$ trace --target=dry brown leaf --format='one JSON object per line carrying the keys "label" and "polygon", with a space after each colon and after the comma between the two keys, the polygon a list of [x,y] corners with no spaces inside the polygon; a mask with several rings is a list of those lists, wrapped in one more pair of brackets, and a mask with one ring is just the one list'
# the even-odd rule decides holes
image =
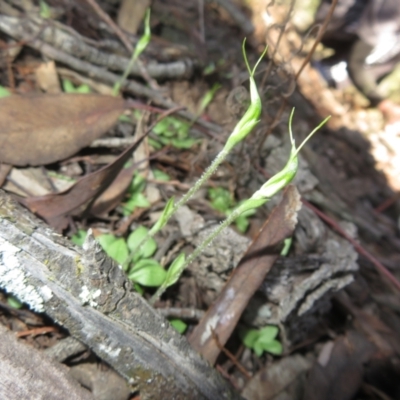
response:
{"label": "dry brown leaf", "polygon": [[141,137],[124,151],[114,162],[104,167],[93,173],[87,175],[80,179],[69,189],[59,193],[38,197],[34,197],[18,200],[33,212],[45,220],[50,225],[58,231],[64,230],[68,223],[68,216],[81,210],[82,206],[86,205],[90,200],[90,204],[85,208],[89,210],[94,201],[105,191],[118,175],[126,162],[131,157],[132,153],[138,146],[150,130],[146,134]]}
{"label": "dry brown leaf", "polygon": [[336,338],[333,349],[331,350],[329,359],[325,365],[322,365],[318,362],[315,363],[310,371],[305,388],[304,399],[309,400],[321,400],[319,399],[334,400],[338,399],[345,400],[353,399],[361,384],[364,371],[364,366],[373,356],[376,350],[371,342],[365,336],[358,332],[349,330],[345,336]]}
{"label": "dry brown leaf", "polygon": [[126,103],[122,98],[89,94],[64,94],[46,95],[12,96],[0,99],[0,162],[20,166],[30,165],[34,166],[47,164],[64,159],[74,154],[101,136],[115,124],[123,111],[127,108]]}
{"label": "dry brown leaf", "polygon": [[90,210],[90,214],[94,216],[101,216],[107,213],[119,205],[130,185],[132,181],[137,166],[133,165],[132,167],[122,169],[114,180],[110,185],[96,200],[92,206]]}
{"label": "dry brown leaf", "polygon": [[8,164],[0,164],[0,187],[2,187],[8,175],[12,168],[12,166]]}

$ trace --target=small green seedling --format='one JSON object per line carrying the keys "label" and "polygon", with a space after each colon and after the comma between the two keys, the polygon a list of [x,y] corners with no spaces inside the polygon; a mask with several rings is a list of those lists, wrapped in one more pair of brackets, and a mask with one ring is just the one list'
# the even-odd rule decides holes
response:
{"label": "small green seedling", "polygon": [[7,97],[11,95],[11,92],[6,88],[0,85],[0,98]]}
{"label": "small green seedling", "polygon": [[15,309],[19,309],[22,308],[23,304],[23,303],[19,301],[16,297],[12,295],[8,295],[7,298],[7,304],[11,307]]}
{"label": "small green seedling", "polygon": [[91,93],[91,90],[89,86],[85,84],[76,87],[73,84],[69,79],[63,79],[62,82],[62,86],[65,93],[74,93],[87,94]]}
{"label": "small green seedling", "polygon": [[207,91],[201,100],[196,114],[196,118],[195,119],[201,115],[211,102],[213,99],[217,91],[221,88],[221,84],[217,83],[213,85],[211,89]]}
{"label": "small green seedling", "polygon": [[160,149],[164,146],[171,145],[179,149],[189,149],[195,144],[199,142],[199,140],[189,137],[190,124],[188,123],[173,117],[167,117],[161,121],[154,127],[153,132],[158,136],[157,140],[149,138],[149,143],[156,149]]}
{"label": "small green seedling", "polygon": [[40,0],[39,4],[40,10],[40,17],[44,19],[50,19],[51,17],[51,10],[49,6],[44,0]]}
{"label": "small green seedling", "polygon": [[181,320],[179,319],[172,319],[169,321],[172,326],[181,334],[182,334],[186,331],[187,327],[187,324]]}
{"label": "small green seedling", "polygon": [[[148,232],[147,228],[140,226],[129,235],[127,239],[117,237],[111,234],[106,234],[96,237],[98,241],[108,255],[122,266],[128,277],[133,282],[148,287],[158,287],[163,283],[166,277],[167,273],[161,265],[155,260],[151,258],[157,249],[157,245],[154,239],[147,239],[138,251],[137,244],[145,238]],[[129,257],[133,254],[132,258]]]}
{"label": "small green seedling", "polygon": [[87,231],[80,229],[73,235],[72,234],[71,240],[73,243],[81,247],[82,247],[87,235]]}
{"label": "small green seedling", "polygon": [[281,355],[283,351],[282,345],[276,338],[279,332],[277,326],[267,326],[258,330],[254,329],[243,329],[238,332],[244,345],[249,348],[253,350],[259,358],[264,352],[270,353],[274,355]]}
{"label": "small green seedling", "polygon": [[146,208],[150,207],[150,203],[147,199],[143,193],[146,185],[146,180],[140,174],[136,174],[128,190],[128,198],[126,202],[122,206],[122,211],[124,216],[131,215],[134,210],[139,207],[142,208]]}
{"label": "small green seedling", "polygon": [[[211,206],[216,210],[228,216],[233,210],[237,205],[231,193],[227,190],[218,186],[217,188],[210,188],[208,191],[208,195],[211,201]],[[244,233],[247,231],[249,224],[249,217],[255,214],[256,210],[248,210],[248,211],[240,215],[234,222],[239,232]]]}
{"label": "small green seedling", "polygon": [[146,11],[144,23],[144,33],[138,42],[133,53],[128,65],[119,81],[116,82],[113,88],[113,95],[116,96],[118,95],[122,86],[125,82],[132,69],[132,68],[140,55],[145,49],[149,43],[151,39],[150,20],[150,7]]}
{"label": "small green seedling", "polygon": [[[231,210],[227,218],[186,258],[184,253],[179,254],[166,272],[157,262],[151,258],[156,249],[153,237],[158,231],[164,227],[174,212],[188,201],[192,196],[208,179],[225,159],[231,150],[245,138],[257,124],[261,115],[261,101],[254,78],[256,68],[265,54],[265,50],[253,69],[250,69],[244,49],[245,41],[243,47],[243,53],[246,65],[249,72],[250,92],[250,104],[246,112],[234,128],[225,145],[209,167],[202,176],[188,192],[176,203],[174,198],[169,199],[158,220],[150,230],[143,228],[138,229],[131,233],[127,240],[110,235],[104,235],[98,238],[100,243],[109,255],[122,265],[131,280],[144,286],[152,286],[159,287],[149,302],[154,303],[168,287],[176,283],[185,268],[228,226],[237,219],[249,216],[292,181],[297,173],[298,165],[298,153],[307,141],[328,119],[328,117],[316,128],[309,135],[297,149],[292,132],[292,125],[293,111],[289,120],[289,133],[292,146],[288,161],[284,168],[270,179],[248,199],[241,202]],[[188,140],[188,128],[184,127],[179,120],[169,117],[160,122],[155,128],[155,133],[162,137],[161,143],[174,144],[173,140]],[[277,354],[282,352],[282,348],[279,342],[274,339],[277,333],[277,328],[271,327],[266,327],[257,334],[249,334],[253,339],[246,340],[256,352],[267,351]],[[131,184],[130,192],[131,198],[125,205],[130,214],[136,206],[143,204],[142,199],[146,200],[142,194],[143,186],[143,179],[139,178]],[[173,124],[178,131],[178,135],[170,129]],[[229,209],[232,205],[232,198],[228,201]],[[147,45],[144,40],[142,48]],[[148,25],[147,18],[146,29]]]}
{"label": "small green seedling", "polygon": [[153,174],[155,180],[166,182],[171,180],[170,176],[166,173],[158,169],[154,169],[152,170]]}
{"label": "small green seedling", "polygon": [[[244,214],[253,211],[266,203],[276,194],[291,182],[294,178],[297,172],[298,166],[298,153],[304,145],[309,139],[329,118],[327,118],[316,127],[300,145],[297,149],[291,129],[294,109],[290,115],[289,124],[289,131],[291,142],[291,150],[288,162],[283,169],[272,177],[258,190],[248,199],[240,203],[228,216],[190,255],[186,260],[182,252],[177,259],[182,256],[183,260],[180,260],[179,267],[174,268],[174,275],[169,273],[165,281],[156,292],[151,299],[151,303],[154,303],[162,294],[166,289],[177,281],[184,270],[221,232],[239,217]],[[165,222],[177,206],[176,204],[166,216],[162,215],[159,220],[154,226],[161,225],[160,220],[165,224]]]}
{"label": "small green seedling", "polygon": [[286,257],[287,256],[289,252],[293,241],[291,237],[290,238],[286,238],[284,241],[284,244],[280,254],[282,257]]}
{"label": "small green seedling", "polygon": [[[254,78],[255,71],[265,54],[267,50],[266,48],[252,70],[250,69],[245,52],[245,40],[242,47],[244,58],[249,72],[250,90],[250,96],[251,102],[245,114],[236,125],[228,139],[224,147],[217,156],[201,177],[180,200],[175,203],[171,204],[171,199],[167,204],[160,218],[149,232],[149,236],[153,237],[168,221],[171,216],[192,197],[211,176],[215,172],[219,166],[226,158],[232,149],[245,138],[258,123],[261,113],[261,101]],[[242,212],[237,214],[233,221],[237,218],[247,209]],[[163,288],[157,294],[162,292]]]}

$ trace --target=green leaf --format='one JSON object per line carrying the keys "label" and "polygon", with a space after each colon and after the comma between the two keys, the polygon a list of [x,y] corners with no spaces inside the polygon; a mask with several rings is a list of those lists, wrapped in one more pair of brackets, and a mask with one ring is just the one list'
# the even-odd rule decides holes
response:
{"label": "green leaf", "polygon": [[7,97],[11,95],[11,92],[6,88],[0,85],[0,98]]}
{"label": "green leaf", "polygon": [[123,265],[127,258],[129,254],[127,244],[123,238],[118,238],[111,234],[106,234],[97,237],[98,241],[108,255],[121,265]]}
{"label": "green leaf", "polygon": [[157,287],[161,285],[165,280],[166,275],[166,271],[162,267],[157,261],[150,259],[143,259],[136,263],[128,275],[129,279],[142,285],[148,287]]}
{"label": "green leaf", "polygon": [[85,84],[78,86],[75,91],[76,93],[87,94],[91,93],[91,90],[89,86]]}
{"label": "green leaf", "polygon": [[164,286],[167,287],[173,285],[179,278],[182,271],[182,266],[184,265],[185,261],[185,255],[184,253],[180,253],[177,258],[173,261],[167,272],[167,273]]}
{"label": "green leaf", "polygon": [[282,354],[283,350],[281,343],[275,339],[278,333],[278,327],[274,326],[267,326],[263,328],[258,330],[254,329],[241,329],[239,332],[242,341],[245,346],[253,350],[257,356],[261,356],[265,350],[266,351],[274,355],[278,355]]}
{"label": "green leaf", "polygon": [[148,136],[148,141],[149,145],[155,149],[156,150],[160,150],[162,148],[162,144],[160,142],[153,139],[149,137]]}
{"label": "green leaf", "polygon": [[62,85],[64,92],[69,93],[75,93],[75,87],[69,79],[62,79]]}
{"label": "green leaf", "polygon": [[229,210],[235,203],[231,193],[228,190],[221,187],[211,188],[208,190],[208,194],[211,200],[211,206],[216,210],[220,212],[225,213],[229,211]]}
{"label": "green leaf", "polygon": [[283,349],[282,345],[279,341],[275,340],[272,341],[266,344],[263,344],[263,346],[264,350],[274,355],[280,355],[283,353]]}
{"label": "green leaf", "polygon": [[137,43],[130,60],[121,78],[115,84],[113,88],[113,94],[114,96],[118,95],[121,87],[124,83],[131,71],[133,66],[140,55],[145,49],[150,41],[151,37],[150,24],[150,7],[146,11],[144,26],[145,25],[144,33]]}
{"label": "green leaf", "polygon": [[134,289],[141,295],[145,294],[144,293],[144,289],[137,283],[133,282]]}
{"label": "green leaf", "polygon": [[127,115],[123,114],[117,119],[121,122],[129,123],[132,124],[132,119]]}
{"label": "green leaf", "polygon": [[262,106],[261,101],[254,78],[255,70],[267,51],[267,47],[263,52],[253,69],[251,70],[246,56],[245,47],[245,41],[243,41],[242,49],[244,58],[249,74],[250,94],[251,102],[247,110],[235,127],[228,139],[224,147],[225,150],[229,152],[235,146],[245,138],[258,123],[261,113]]}
{"label": "green leaf", "polygon": [[51,18],[51,12],[50,8],[47,3],[43,0],[40,0],[40,4],[39,2],[40,8],[40,17],[44,19],[48,19]]}
{"label": "green leaf", "polygon": [[175,148],[180,149],[189,149],[195,144],[199,142],[199,140],[192,138],[187,137],[189,138],[179,139],[173,139],[172,138],[171,143]]}
{"label": "green leaf", "polygon": [[267,326],[259,330],[260,335],[258,341],[263,342],[261,343],[266,343],[270,342],[275,339],[278,334],[279,330],[278,327],[274,326]]}
{"label": "green leaf", "polygon": [[206,92],[206,93],[203,97],[200,103],[199,109],[198,111],[198,115],[200,115],[210,103],[213,99],[215,95],[215,94],[219,89],[221,86],[221,84],[217,83],[215,83],[211,89]]}
{"label": "green leaf", "polygon": [[133,58],[136,59],[140,56],[140,54],[144,51],[151,39],[150,20],[150,9],[149,7],[146,11],[144,24],[145,30],[144,28],[144,33],[141,37],[137,43]]}
{"label": "green leaf", "polygon": [[130,234],[127,240],[127,245],[131,252],[136,252],[134,259],[134,263],[135,262],[142,258],[149,258],[154,254],[157,249],[157,245],[156,241],[152,238],[150,238],[144,242],[141,246],[140,250],[137,249],[137,247],[146,237],[148,233],[148,229],[142,226],[140,226],[134,231]]}
{"label": "green leaf", "polygon": [[134,177],[128,190],[128,192],[132,194],[134,193],[141,192],[145,189],[146,183],[146,179],[142,176],[141,175],[136,173]]}
{"label": "green leaf", "polygon": [[255,342],[253,346],[253,350],[258,357],[259,357],[263,354],[265,349],[264,348],[262,344],[258,342]]}
{"label": "green leaf", "polygon": [[[198,143],[200,140],[188,137],[190,125],[185,122],[173,117],[168,117],[156,124],[152,131],[159,136],[159,140],[162,144],[167,145],[172,145],[177,148],[182,149],[187,149],[191,148],[194,144]],[[153,147],[157,146],[156,143]]]}
{"label": "green leaf", "polygon": [[282,257],[286,257],[288,254],[290,250],[292,243],[292,238],[287,238],[284,240],[284,244],[283,249],[282,249],[280,254]]}
{"label": "green leaf", "polygon": [[73,235],[72,234],[71,240],[73,243],[79,246],[82,246],[85,240],[87,235],[87,231],[80,229]]}
{"label": "green leaf", "polygon": [[173,195],[168,201],[159,219],[156,223],[152,228],[150,232],[151,236],[163,228],[168,221],[169,218],[172,211],[173,211],[175,199]]}
{"label": "green leaf", "polygon": [[153,132],[157,134],[157,135],[161,135],[169,129],[169,117],[165,118],[156,124],[153,129]]}
{"label": "green leaf", "polygon": [[169,175],[166,173],[158,169],[153,169],[152,171],[155,179],[161,181],[169,181],[171,179]]}
{"label": "green leaf", "polygon": [[169,321],[172,326],[181,334],[182,334],[186,331],[187,327],[187,324],[181,320],[179,319],[172,319]]}
{"label": "green leaf", "polygon": [[244,345],[247,347],[252,349],[257,341],[259,337],[259,331],[254,329],[242,329],[240,333],[241,339]]}
{"label": "green leaf", "polygon": [[240,215],[235,221],[236,228],[240,231],[238,232],[244,233],[246,232],[250,223],[247,217],[243,215]]}
{"label": "green leaf", "polygon": [[146,208],[150,207],[150,203],[145,196],[141,193],[134,193],[127,202],[123,204],[123,214],[126,216],[132,214],[133,211],[138,207],[142,208]]}
{"label": "green leaf", "polygon": [[15,309],[19,309],[22,308],[23,304],[23,303],[19,301],[19,299],[12,295],[8,295],[7,298],[7,302],[9,306]]}
{"label": "green leaf", "polygon": [[127,240],[127,243],[128,247],[131,251],[135,251],[138,245],[139,244],[144,240],[148,233],[148,229],[144,226],[140,226],[132,232],[129,236]]}

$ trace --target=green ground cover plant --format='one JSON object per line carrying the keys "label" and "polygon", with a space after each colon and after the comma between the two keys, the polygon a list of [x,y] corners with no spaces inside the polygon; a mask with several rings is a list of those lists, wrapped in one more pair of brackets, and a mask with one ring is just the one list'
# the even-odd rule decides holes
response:
{"label": "green ground cover plant", "polygon": [[243,344],[247,347],[253,350],[259,358],[264,352],[270,353],[274,355],[281,355],[283,351],[283,347],[279,340],[276,339],[279,331],[278,327],[274,326],[266,326],[259,329],[252,329],[242,328],[239,332],[239,334]]}
{"label": "green ground cover plant", "polygon": [[[262,106],[261,101],[254,78],[255,70],[266,52],[266,48],[252,70],[249,66],[245,51],[245,42],[243,42],[243,54],[249,74],[250,94],[251,101],[246,112],[236,125],[223,148],[201,177],[180,200],[176,201],[173,197],[168,201],[159,219],[150,230],[143,227],[139,227],[129,235],[127,239],[115,237],[111,234],[101,235],[98,239],[107,254],[119,263],[136,286],[159,287],[149,302],[154,303],[168,287],[176,283],[184,270],[223,230],[233,222],[238,221],[242,230],[247,229],[248,222],[247,217],[255,213],[256,209],[264,204],[272,197],[292,181],[296,174],[298,166],[298,153],[307,141],[327,120],[326,119],[312,131],[299,147],[296,147],[292,131],[293,110],[290,116],[289,123],[289,131],[291,143],[291,150],[288,161],[284,168],[270,179],[248,199],[243,201],[238,204],[222,190],[211,191],[212,203],[218,210],[226,214],[226,219],[187,258],[184,253],[180,253],[166,270],[155,260],[151,258],[158,246],[152,237],[163,228],[174,213],[191,198],[210,177],[236,145],[246,138],[259,121]],[[164,144],[172,144],[172,140],[186,140],[191,139],[187,135],[190,125],[172,117],[168,117],[156,126],[155,131],[164,140]],[[141,175],[136,175],[129,190],[129,199],[123,206],[125,215],[131,214],[135,207],[148,207],[149,204],[143,193],[145,182]],[[175,132],[170,133],[172,124],[178,131],[178,137]]]}

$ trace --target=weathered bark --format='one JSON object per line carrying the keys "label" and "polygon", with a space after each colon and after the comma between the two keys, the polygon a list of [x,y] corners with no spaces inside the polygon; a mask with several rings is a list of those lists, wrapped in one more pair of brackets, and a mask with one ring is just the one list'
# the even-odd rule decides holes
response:
{"label": "weathered bark", "polygon": [[32,399],[36,399],[49,400],[53,399],[64,400],[93,400],[93,396],[86,390],[80,387],[78,383],[72,377],[68,375],[68,369],[52,361],[37,350],[21,343],[4,327],[0,325],[0,398],[9,400]]}
{"label": "weathered bark", "polygon": [[172,398],[177,399],[231,399],[240,398],[214,369],[198,355],[180,335],[141,297],[132,291],[132,286],[118,266],[107,257],[90,234],[82,250],[55,233],[0,191],[0,287],[12,293],[36,311],[45,313],[69,330],[70,334],[88,346],[100,357],[126,378],[131,385],[140,391],[142,399]]}

